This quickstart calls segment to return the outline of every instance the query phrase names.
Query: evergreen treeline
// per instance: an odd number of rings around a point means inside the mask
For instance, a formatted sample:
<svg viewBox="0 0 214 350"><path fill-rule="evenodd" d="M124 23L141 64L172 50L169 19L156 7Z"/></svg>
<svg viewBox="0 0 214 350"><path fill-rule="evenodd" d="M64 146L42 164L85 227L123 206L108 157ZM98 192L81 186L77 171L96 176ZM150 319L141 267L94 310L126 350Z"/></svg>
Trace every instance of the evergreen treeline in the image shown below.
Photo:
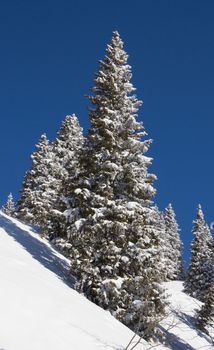
<svg viewBox="0 0 214 350"><path fill-rule="evenodd" d="M108 310L117 318L145 339L154 338L158 332L158 324L165 314L167 303L162 282L183 278L182 245L175 213L170 203L163 214L154 203L155 189L153 184L157 177L148 170L153 160L146 155L152 141L148 139L142 122L138 120L138 110L142 103L134 93L135 89L130 81L132 76L131 69L127 62L128 56L123 47L123 43L118 33L114 31L111 43L107 45L105 57L99 64L91 94L88 98L91 104L89 112L90 126L87 137L83 137L83 132L75 115L67 116L63 122L56 138L53 142L49 142L46 135L42 135L31 158L32 166L25 176L20 198L17 204L16 215L25 222L39 225L42 233L64 254L71 259L71 272L76 280L76 289L96 304ZM186 292L207 302L207 295L213 294L213 263L214 259L213 242L209 229L204 220L202 210L199 206L193 230L194 238L192 243L191 260L185 284ZM211 317L210 300L200 316L200 320Z"/></svg>

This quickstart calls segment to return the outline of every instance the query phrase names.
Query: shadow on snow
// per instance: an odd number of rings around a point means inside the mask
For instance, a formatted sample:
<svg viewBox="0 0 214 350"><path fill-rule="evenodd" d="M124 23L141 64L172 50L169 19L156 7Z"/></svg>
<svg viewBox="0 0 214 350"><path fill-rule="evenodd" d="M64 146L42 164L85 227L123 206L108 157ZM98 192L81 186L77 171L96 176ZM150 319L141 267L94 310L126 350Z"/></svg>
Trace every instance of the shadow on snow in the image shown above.
<svg viewBox="0 0 214 350"><path fill-rule="evenodd" d="M69 264L63 259L56 255L53 249L34 237L30 235L28 231L19 228L16 224L0 214L0 226L6 231L8 235L14 238L18 243L22 245L27 252L31 254L34 259L35 259L46 268L52 272L57 275L57 277L69 286L73 288L74 284L74 278L71 277L69 273Z"/></svg>

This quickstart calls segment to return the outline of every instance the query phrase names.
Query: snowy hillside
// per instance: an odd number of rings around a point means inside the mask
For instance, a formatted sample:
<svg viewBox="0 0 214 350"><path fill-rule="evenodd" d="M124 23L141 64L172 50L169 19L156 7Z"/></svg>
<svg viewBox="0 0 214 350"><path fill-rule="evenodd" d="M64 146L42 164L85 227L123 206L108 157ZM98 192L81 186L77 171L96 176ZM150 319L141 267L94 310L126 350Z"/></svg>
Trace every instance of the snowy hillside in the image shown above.
<svg viewBox="0 0 214 350"><path fill-rule="evenodd" d="M195 329L194 320L195 311L201 306L201 302L189 296L183 292L183 286L182 282L178 281L173 281L165 284L169 295L170 307L169 305L168 316L163 322L163 327L165 331L167 339L166 341L169 346L173 349L185 350L213 349L213 344L211 339L205 334Z"/></svg>
<svg viewBox="0 0 214 350"><path fill-rule="evenodd" d="M112 349L119 350L125 349L133 335L131 331L116 320L107 312L96 306L72 289L72 280L68 278L69 262L52 248L48 243L37 236L29 227L22 224L18 221L0 213L0 349L11 350L92 350ZM195 350L212 348L211 341L207 336L194 330L194 309L199 306L199 302L183 293L181 282L171 282L166 284L168 290L171 310L167 319L163 321L162 327L167 330L167 347L162 345L156 345L155 349L180 349ZM134 349L136 350L152 348L146 342L142 342ZM128 349L132 349L138 339L137 336Z"/></svg>

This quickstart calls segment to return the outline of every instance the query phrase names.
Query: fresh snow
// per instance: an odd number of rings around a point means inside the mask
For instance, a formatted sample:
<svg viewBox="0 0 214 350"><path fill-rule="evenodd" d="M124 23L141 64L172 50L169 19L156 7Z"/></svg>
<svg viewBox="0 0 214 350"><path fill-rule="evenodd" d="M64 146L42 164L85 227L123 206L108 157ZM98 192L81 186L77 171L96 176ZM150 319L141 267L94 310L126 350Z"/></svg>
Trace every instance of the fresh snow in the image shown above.
<svg viewBox="0 0 214 350"><path fill-rule="evenodd" d="M40 238L32 228L21 223L17 220L11 218L0 212L0 319L0 350L7 350L111 350L125 350L134 333L115 319L107 312L92 303L72 289L73 282L69 275L69 261L53 249L46 240ZM196 330L194 326L194 313L201 303L183 292L182 282L175 281L164 283L169 297L170 304L167 318L163 320L161 326L166 332L166 345L150 344L143 341L133 349L138 350L144 350L153 349L198 350L202 349L207 350L212 349L211 339L206 335ZM139 338L136 335L128 349L131 350Z"/></svg>
<svg viewBox="0 0 214 350"><path fill-rule="evenodd" d="M186 350L209 350L213 349L214 344L211 339L211 338L206 335L195 328L195 317L195 311L199 309L202 304L200 301L189 296L183 292L183 283L179 281L174 281L165 283L169 297L170 304L168 312L168 316L162 323L163 327L166 331L168 341L171 345L171 349Z"/></svg>
<svg viewBox="0 0 214 350"><path fill-rule="evenodd" d="M69 262L52 248L46 241L42 239L28 227L16 220L12 219L1 213L0 218L0 316L0 349L9 350L100 350L122 350L132 337L133 333L109 314L79 294L68 285L73 282L68 280Z"/></svg>

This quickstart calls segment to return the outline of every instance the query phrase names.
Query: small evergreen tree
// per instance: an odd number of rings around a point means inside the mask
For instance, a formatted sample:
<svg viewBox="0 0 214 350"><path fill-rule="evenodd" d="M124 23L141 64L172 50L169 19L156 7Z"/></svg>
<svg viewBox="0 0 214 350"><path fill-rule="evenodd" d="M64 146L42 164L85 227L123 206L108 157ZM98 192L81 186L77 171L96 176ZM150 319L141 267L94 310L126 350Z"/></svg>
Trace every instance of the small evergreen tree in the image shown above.
<svg viewBox="0 0 214 350"><path fill-rule="evenodd" d="M191 244L191 253L190 264L188 269L187 276L185 282L185 288L186 292L192 296L197 298L203 301L205 295L210 285L214 278L214 272L213 253L212 249L213 241L210 231L204 219L204 215L201 207L199 204L197 212L197 217L195 221L193 221L194 226L192 231L194 236L193 240Z"/></svg>
<svg viewBox="0 0 214 350"><path fill-rule="evenodd" d="M2 211L7 215L10 216L14 216L15 210L15 206L13 198L12 193L9 193L6 204L4 204L6 205L2 207Z"/></svg>
<svg viewBox="0 0 214 350"><path fill-rule="evenodd" d="M164 252L166 271L166 276L167 280L173 280L180 279L183 275L182 252L182 244L179 233L180 230L176 220L176 217L173 208L171 204L169 204L165 211L164 215L165 227Z"/></svg>
<svg viewBox="0 0 214 350"><path fill-rule="evenodd" d="M67 211L68 224L67 233L71 248L70 253L72 268L72 272L77 278L77 289L82 292L91 300L104 308L109 310L119 319L134 330L138 329L138 333L147 338L154 335L158 323L164 312L165 303L160 282L163 278L162 273L161 233L158 227L158 217L156 208L151 205L151 200L155 193L153 186L155 176L148 173L148 167L151 163L151 159L144 156L152 140L141 140L146 135L141 122L136 121L138 108L141 104L133 94L134 88L130 82L131 74L131 69L127 62L128 57L123 48L123 43L118 33L114 31L111 43L107 46L105 60L100 62L100 69L95 78L95 85L92 90L94 94L89 97L93 107L90 111L91 126L89 132L86 147L80 158L81 173L72 198L69 202L71 207Z"/></svg>
<svg viewBox="0 0 214 350"><path fill-rule="evenodd" d="M52 148L45 134L43 134L40 139L36 147L36 151L31 155L32 165L31 169L26 173L22 189L20 198L18 202L17 211L17 216L25 222L39 225L44 228L47 223L47 218L51 207L54 200L56 196L55 187L55 180L52 175L53 172L52 169L54 162L54 155L52 151Z"/></svg>
<svg viewBox="0 0 214 350"><path fill-rule="evenodd" d="M212 282L206 293L204 297L204 303L201 308L197 314L197 319L196 323L199 329L204 332L209 334L209 330L208 332L209 327L214 327L214 282Z"/></svg>

